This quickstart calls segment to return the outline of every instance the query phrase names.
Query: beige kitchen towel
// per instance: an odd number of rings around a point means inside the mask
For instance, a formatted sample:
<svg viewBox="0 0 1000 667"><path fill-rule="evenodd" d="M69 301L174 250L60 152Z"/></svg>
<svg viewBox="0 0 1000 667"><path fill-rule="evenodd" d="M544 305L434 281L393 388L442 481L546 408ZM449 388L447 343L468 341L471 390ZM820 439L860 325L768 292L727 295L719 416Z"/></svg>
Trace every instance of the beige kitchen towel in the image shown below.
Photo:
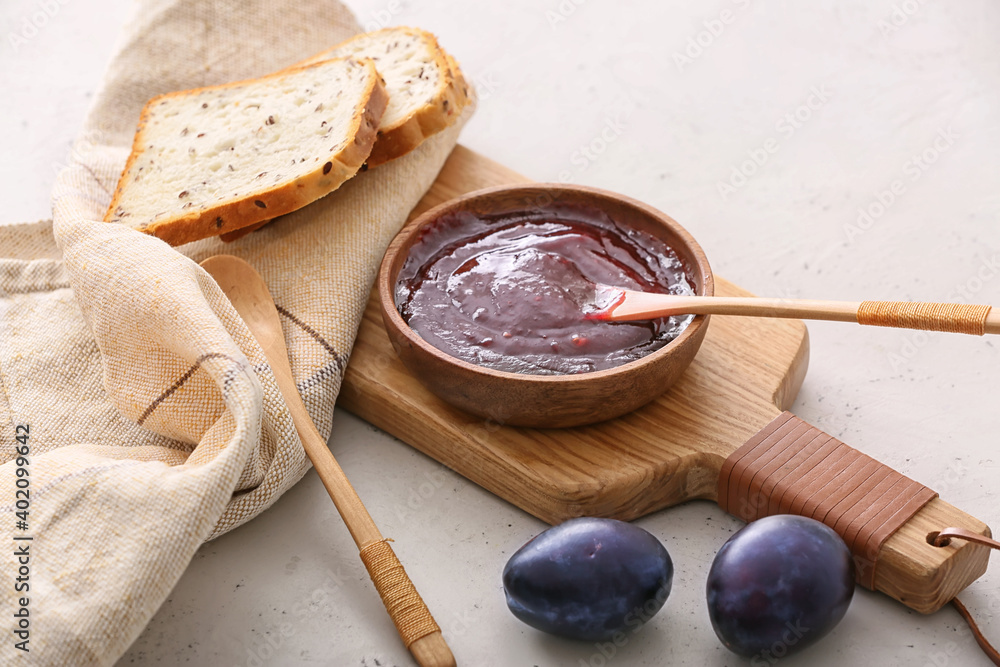
<svg viewBox="0 0 1000 667"><path fill-rule="evenodd" d="M264 357L231 305L196 262L217 252L241 255L261 272L277 301L298 387L321 433L329 434L335 399L378 263L386 245L431 183L454 145L464 118L408 155L358 176L333 194L230 245L210 239L176 249L125 227L100 222L127 156L141 107L154 94L263 75L331 46L357 31L356 21L342 5L328 0L143 0L137 3L113 63L53 195L53 222L0 227L0 505L5 545L0 562L0 599L4 616L1 664L111 665L133 642L179 578L200 544L257 516L302 477L309 466Z"/></svg>

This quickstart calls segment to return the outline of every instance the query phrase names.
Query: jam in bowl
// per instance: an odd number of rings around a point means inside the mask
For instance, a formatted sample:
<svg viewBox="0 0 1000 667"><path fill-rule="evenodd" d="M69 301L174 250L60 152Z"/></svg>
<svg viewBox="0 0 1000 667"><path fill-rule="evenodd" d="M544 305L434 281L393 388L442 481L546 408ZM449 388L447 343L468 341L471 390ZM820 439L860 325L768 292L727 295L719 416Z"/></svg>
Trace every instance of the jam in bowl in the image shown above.
<svg viewBox="0 0 1000 667"><path fill-rule="evenodd" d="M600 296L595 284L666 293L712 295L713 280L706 256L691 236L669 217L641 203L613 193L585 187L550 184L536 184L485 189L444 203L411 221L391 243L379 272L380 303L386 329L405 366L429 389L451 405L509 426L568 427L606 420L638 408L666 390L681 374L698 350L708 324L708 316L682 316L642 322L612 323L585 317Z"/></svg>
<svg viewBox="0 0 1000 667"><path fill-rule="evenodd" d="M616 224L604 211L577 205L554 205L540 209L484 215L459 210L438 217L412 246L395 283L395 303L405 322L430 344L460 359L496 370L543 375L587 372L612 368L645 356L672 341L691 320L691 315L636 322L607 322L585 316L599 305L597 283L643 291L693 295L685 264L671 247L653 235Z"/></svg>

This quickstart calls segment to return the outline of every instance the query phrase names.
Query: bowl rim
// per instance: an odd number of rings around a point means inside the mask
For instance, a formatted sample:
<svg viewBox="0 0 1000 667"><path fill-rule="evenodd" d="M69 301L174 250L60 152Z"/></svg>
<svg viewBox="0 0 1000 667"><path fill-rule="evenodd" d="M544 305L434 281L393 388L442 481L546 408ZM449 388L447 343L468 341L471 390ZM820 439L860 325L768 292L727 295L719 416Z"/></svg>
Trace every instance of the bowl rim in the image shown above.
<svg viewBox="0 0 1000 667"><path fill-rule="evenodd" d="M558 385L600 380L628 374L643 366L655 363L708 325L709 315L696 315L680 334L666 345L650 354L611 368L581 373L544 375L501 371L462 360L432 345L425 340L403 320L395 304L395 276L389 277L390 268L406 243L423 227L434 222L443 215L460 209L470 202L489 198L499 194L521 191L545 191L557 202L559 191L585 195L589 200L612 199L636 209L663 224L682 240L696 260L695 270L702 274L702 295L714 296L714 275L705 252L691 234L670 216L647 204L628 196L604 189L581 185L543 182L531 182L488 187L463 194L436 205L405 224L390 243L380 264L377 279L380 306L384 317L390 318L396 328L413 345L444 363L452 365L465 371L503 380Z"/></svg>

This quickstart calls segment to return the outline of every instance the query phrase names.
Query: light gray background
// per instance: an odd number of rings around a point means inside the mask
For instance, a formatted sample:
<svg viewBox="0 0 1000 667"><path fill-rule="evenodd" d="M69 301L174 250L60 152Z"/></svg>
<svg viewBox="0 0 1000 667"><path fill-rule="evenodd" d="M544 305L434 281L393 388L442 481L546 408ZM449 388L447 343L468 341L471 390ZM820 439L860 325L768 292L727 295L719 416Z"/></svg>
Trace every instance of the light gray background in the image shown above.
<svg viewBox="0 0 1000 667"><path fill-rule="evenodd" d="M350 3L365 24L414 24L436 32L480 90L481 105L461 142L537 180L563 180L621 191L670 213L701 241L719 274L761 295L841 299L887 298L1000 302L1000 181L997 166L1000 143L1000 7L985 0L958 3L883 0L805 3L722 0L707 3L507 0L500 2L354 0ZM740 665L713 637L704 602L704 581L714 553L740 524L706 501L666 510L637 522L664 541L676 564L674 591L664 610L609 658L607 648L551 638L518 623L505 608L499 576L504 562L544 525L351 415L338 410L331 445L435 614L462 665ZM176 589L120 664L410 665L364 573L352 542L313 472L256 521L203 547ZM995 526L1000 526L996 448L998 345L991 340L813 323L811 369L793 410L802 417L941 492L943 498ZM1 223L49 217L49 193L111 55L128 2L64 0L35 35L15 48L9 39L43 8L41 0L8 0L0 5L0 110L4 131L0 179ZM828 638L786 665L988 665L950 608L926 618L881 595L859 590L844 621ZM995 568L962 595L992 637L1000 642L1000 575ZM858 223L862 207L876 215Z"/></svg>

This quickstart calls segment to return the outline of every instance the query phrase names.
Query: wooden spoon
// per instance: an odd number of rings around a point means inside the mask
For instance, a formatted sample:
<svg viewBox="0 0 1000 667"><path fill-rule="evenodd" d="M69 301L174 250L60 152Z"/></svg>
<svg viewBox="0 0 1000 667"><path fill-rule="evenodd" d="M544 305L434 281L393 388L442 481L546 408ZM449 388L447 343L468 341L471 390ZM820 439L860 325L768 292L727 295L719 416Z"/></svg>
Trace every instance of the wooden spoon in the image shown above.
<svg viewBox="0 0 1000 667"><path fill-rule="evenodd" d="M993 312L990 306L937 303L873 301L853 302L746 297L687 296L642 292L597 284L595 302L585 307L586 318L609 321L633 321L685 314L709 314L842 321L870 325L977 334L1000 334L1000 311Z"/></svg>
<svg viewBox="0 0 1000 667"><path fill-rule="evenodd" d="M293 378L277 309L264 281L250 264L234 256L219 255L207 258L200 264L218 283L261 346L284 398L304 448L358 547L369 573L401 636L419 665L423 667L454 667L455 660L439 629L413 585L315 426L302 401Z"/></svg>

